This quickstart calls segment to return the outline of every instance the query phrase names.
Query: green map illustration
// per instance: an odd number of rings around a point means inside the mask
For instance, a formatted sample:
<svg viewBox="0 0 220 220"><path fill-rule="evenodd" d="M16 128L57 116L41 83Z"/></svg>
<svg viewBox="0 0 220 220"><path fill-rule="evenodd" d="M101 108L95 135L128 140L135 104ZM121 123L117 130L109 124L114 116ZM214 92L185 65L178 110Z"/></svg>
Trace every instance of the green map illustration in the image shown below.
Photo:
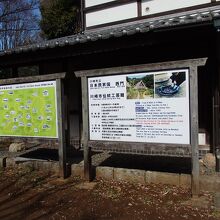
<svg viewBox="0 0 220 220"><path fill-rule="evenodd" d="M55 86L50 87L28 88L20 89L4 90L0 90L0 136L12 136L35 137L45 137L56 138L57 136L56 96Z"/></svg>

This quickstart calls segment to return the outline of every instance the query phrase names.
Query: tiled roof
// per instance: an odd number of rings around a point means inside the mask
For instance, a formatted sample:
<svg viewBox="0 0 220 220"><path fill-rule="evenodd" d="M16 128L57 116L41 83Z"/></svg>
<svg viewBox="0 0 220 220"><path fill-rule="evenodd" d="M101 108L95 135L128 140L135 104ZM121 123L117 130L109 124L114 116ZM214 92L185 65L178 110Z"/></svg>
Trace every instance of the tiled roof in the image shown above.
<svg viewBox="0 0 220 220"><path fill-rule="evenodd" d="M91 31L86 31L86 32L52 40L44 41L43 42L25 46L23 46L13 49L0 52L0 56L8 55L13 54L24 53L33 51L49 49L50 48L63 47L69 45L73 45L93 41L97 41L105 39L121 37L127 35L133 35L139 33L143 33L159 29L166 28L176 27L180 26L200 23L207 22L211 22L215 19L220 18L220 6L216 6L211 8L202 9L195 11L183 12L178 14L168 15L166 16L142 20L124 25L120 25L120 26Z"/></svg>

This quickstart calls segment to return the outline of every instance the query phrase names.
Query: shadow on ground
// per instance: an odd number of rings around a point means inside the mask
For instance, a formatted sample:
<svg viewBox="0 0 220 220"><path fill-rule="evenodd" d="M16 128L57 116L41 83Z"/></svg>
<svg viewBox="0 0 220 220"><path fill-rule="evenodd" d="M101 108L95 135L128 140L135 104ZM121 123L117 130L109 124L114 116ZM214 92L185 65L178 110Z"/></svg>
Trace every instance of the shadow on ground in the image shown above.
<svg viewBox="0 0 220 220"><path fill-rule="evenodd" d="M190 158L165 157L153 156L132 155L124 154L111 154L111 156L101 163L100 166L109 166L119 168L139 169L144 170L153 171L157 171L175 173L187 173L185 174L191 173L191 162Z"/></svg>
<svg viewBox="0 0 220 220"><path fill-rule="evenodd" d="M184 173L188 174L191 173L191 159L189 158L172 157L156 156L136 155L122 154L108 153L94 152L92 158L94 166L106 166L119 168L138 169L142 170L155 171L175 173ZM42 160L53 161L58 161L59 157L57 149L50 149L40 148L30 152L19 155L22 157ZM78 164L83 161L83 150L72 150L72 152L68 154L68 158L67 160L69 164Z"/></svg>

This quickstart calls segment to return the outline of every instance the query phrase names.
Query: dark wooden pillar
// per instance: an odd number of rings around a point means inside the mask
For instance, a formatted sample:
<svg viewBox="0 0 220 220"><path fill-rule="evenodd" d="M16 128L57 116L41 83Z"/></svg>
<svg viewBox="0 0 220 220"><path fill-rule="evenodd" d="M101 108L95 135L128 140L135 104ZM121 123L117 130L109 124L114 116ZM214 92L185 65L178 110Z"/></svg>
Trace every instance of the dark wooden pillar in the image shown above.
<svg viewBox="0 0 220 220"><path fill-rule="evenodd" d="M82 143L84 151L84 174L85 178L87 181L91 181L92 179L92 168L91 153L91 149L88 145L89 133L88 134L89 130L88 107L88 89L87 78L85 77L81 77L82 93L82 106L83 124L83 128Z"/></svg>
<svg viewBox="0 0 220 220"><path fill-rule="evenodd" d="M142 15L142 1L141 0L137 0L138 13L138 17L141 17Z"/></svg>
<svg viewBox="0 0 220 220"><path fill-rule="evenodd" d="M66 143L65 124L65 115L66 111L65 110L65 106L64 91L63 80L59 79L57 79L56 82L57 100L57 109L58 125L58 129L59 147L59 173L61 177L66 178L67 176L67 172L66 153Z"/></svg>
<svg viewBox="0 0 220 220"><path fill-rule="evenodd" d="M220 172L220 136L219 138L220 132L220 124L219 120L220 114L219 115L220 107L219 93L220 85L220 20L218 19L219 20L215 20L214 24L216 28L216 65L217 63L216 73L213 78L214 78L213 83L213 152L216 156L216 171L219 172Z"/></svg>
<svg viewBox="0 0 220 220"><path fill-rule="evenodd" d="M44 63L39 63L39 75L44 75L45 73L44 67Z"/></svg>
<svg viewBox="0 0 220 220"><path fill-rule="evenodd" d="M81 28L81 32L85 31L86 24L85 23L85 15L84 15L85 1L83 0L81 0L81 11L80 18L81 22L80 20L81 26L80 30Z"/></svg>
<svg viewBox="0 0 220 220"><path fill-rule="evenodd" d="M17 78L18 76L18 68L16 67L12 67L12 76L13 78Z"/></svg>

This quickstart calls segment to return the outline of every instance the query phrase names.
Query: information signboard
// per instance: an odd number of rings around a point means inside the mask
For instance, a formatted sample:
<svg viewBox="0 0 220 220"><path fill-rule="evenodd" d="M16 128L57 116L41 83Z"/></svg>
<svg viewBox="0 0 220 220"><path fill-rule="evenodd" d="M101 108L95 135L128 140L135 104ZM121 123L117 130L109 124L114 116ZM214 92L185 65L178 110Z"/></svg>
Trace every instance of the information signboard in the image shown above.
<svg viewBox="0 0 220 220"><path fill-rule="evenodd" d="M90 140L113 141L138 142L157 143L184 144L190 144L190 126L189 103L189 69L178 69L172 70L151 72L133 73L125 75L116 75L96 77L88 77L89 111L89 128Z"/></svg>
<svg viewBox="0 0 220 220"><path fill-rule="evenodd" d="M12 136L31 137L58 138L57 125L57 115L56 92L56 81L46 81L44 82L29 83L8 85L0 86L0 136Z"/></svg>

